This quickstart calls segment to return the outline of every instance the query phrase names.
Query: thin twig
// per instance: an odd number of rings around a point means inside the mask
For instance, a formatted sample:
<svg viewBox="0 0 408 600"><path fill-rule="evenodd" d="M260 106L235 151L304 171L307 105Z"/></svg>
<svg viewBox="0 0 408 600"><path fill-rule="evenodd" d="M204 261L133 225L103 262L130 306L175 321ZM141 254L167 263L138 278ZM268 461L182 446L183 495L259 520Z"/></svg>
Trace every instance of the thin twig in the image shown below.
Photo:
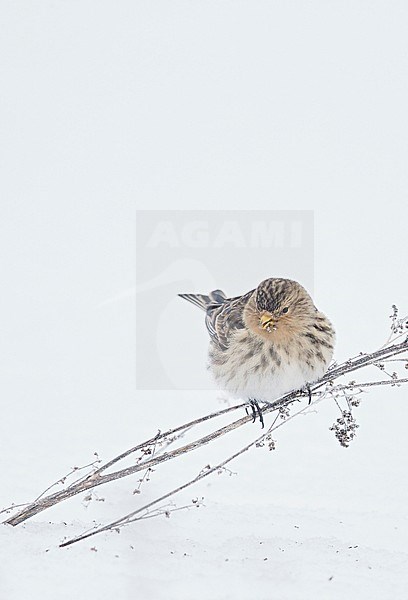
<svg viewBox="0 0 408 600"><path fill-rule="evenodd" d="M42 493L38 500L25 504L25 508L3 522L4 524L17 525L48 508L73 496L113 480L130 475L150 466L152 461L144 461L133 467L107 475L101 477L100 473L137 451L155 444L160 440L165 440L169 436L186 430L196 425L236 410L245 406L245 402L241 404L232 406L190 421L180 426L170 429L164 433L158 432L155 436L136 446L122 453L110 461L98 468L96 471L73 482L64 489L44 497ZM173 457L173 455L166 454L161 456L161 460L157 460L154 464L158 463Z"/></svg>
<svg viewBox="0 0 408 600"><path fill-rule="evenodd" d="M347 389L351 387L363 388L367 387L378 386L390 385L391 386L397 386L404 383L408 383L408 378L402 378L400 379L386 380L370 382L361 383L357 383L352 386L348 385L344 385L343 389Z"/></svg>
<svg viewBox="0 0 408 600"><path fill-rule="evenodd" d="M99 475L102 471L106 470L121 460L141 449L151 445L157 444L160 440L164 440L170 436L191 428L196 425L236 410L245 406L245 403L241 403L209 414L195 419L177 427L170 429L163 433L159 430L157 434L148 440L137 445L129 449L103 465L95 471L94 475Z"/></svg>
<svg viewBox="0 0 408 600"><path fill-rule="evenodd" d="M215 466L200 472L197 476L158 498L119 519L108 524L61 543L59 547L65 547L82 540L93 536L104 531L111 530L131 523L135 521L135 516L161 502L189 487L215 472L257 444L261 443L272 431L278 415L276 419L266 432Z"/></svg>

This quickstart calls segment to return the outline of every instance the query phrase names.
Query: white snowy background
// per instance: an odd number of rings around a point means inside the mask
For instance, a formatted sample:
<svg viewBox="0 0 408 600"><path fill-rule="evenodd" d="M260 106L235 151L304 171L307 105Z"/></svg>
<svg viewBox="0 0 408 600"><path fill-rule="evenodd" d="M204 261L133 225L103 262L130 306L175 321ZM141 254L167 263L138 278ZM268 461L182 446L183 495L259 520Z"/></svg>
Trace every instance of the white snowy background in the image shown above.
<svg viewBox="0 0 408 600"><path fill-rule="evenodd" d="M403 1L234 1L5 1L0 6L1 105L1 422L1 507L30 500L75 465L89 463L95 451L106 460L157 432L223 406L218 392L137 392L135 378L135 296L122 293L135 285L135 209L315 210L315 302L337 326L337 359L379 347L387 337L391 303L408 312L406 267L408 118L408 4ZM97 488L99 498L86 507L79 497L43 513L20 527L0 526L0 597L9 599L163 599L396 600L408 598L407 389L373 389L358 410L359 434L349 449L341 448L328 428L338 414L329 403L281 428L276 451L252 450L230 466L236 474L215 476L181 496L178 505L204 495L206 506L153 519L59 550L59 541L99 522L109 521L193 475L214 458L212 448L202 449L190 458L189 470L181 464L156 470L140 496L131 495L138 477ZM220 457L260 432L249 427L219 448ZM248 290L256 283L236 270L237 287ZM195 348L206 338L198 323L190 335ZM180 301L176 318L182 323L188 307ZM279 275L279 266L267 255L271 275Z"/></svg>

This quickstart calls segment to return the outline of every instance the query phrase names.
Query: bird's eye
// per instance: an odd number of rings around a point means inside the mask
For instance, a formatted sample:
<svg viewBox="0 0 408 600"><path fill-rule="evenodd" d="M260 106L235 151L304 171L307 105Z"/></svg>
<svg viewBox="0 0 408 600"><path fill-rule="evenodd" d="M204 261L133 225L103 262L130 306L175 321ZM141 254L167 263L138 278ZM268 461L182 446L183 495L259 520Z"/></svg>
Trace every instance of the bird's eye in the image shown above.
<svg viewBox="0 0 408 600"><path fill-rule="evenodd" d="M289 309L287 308L289 307L286 307L282 309L282 313L287 313Z"/></svg>

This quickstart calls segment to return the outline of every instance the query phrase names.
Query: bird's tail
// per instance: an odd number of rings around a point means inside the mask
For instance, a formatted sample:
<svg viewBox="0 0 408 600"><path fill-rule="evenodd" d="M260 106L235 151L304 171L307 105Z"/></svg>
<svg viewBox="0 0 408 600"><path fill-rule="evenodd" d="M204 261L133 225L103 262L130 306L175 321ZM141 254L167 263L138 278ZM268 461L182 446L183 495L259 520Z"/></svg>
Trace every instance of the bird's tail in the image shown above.
<svg viewBox="0 0 408 600"><path fill-rule="evenodd" d="M222 304L226 300L226 296L224 292L220 290L214 290L207 295L197 294L178 294L178 296L187 300L196 306L200 308L205 311L207 311L208 307L215 304Z"/></svg>

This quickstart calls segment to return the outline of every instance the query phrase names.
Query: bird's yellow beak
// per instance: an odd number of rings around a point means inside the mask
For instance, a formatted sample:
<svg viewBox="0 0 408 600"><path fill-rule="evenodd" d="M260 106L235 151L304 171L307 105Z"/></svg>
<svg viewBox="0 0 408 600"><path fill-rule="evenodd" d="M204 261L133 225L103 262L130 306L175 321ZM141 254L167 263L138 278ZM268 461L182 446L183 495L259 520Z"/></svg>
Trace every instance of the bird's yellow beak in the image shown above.
<svg viewBox="0 0 408 600"><path fill-rule="evenodd" d="M266 312L260 316L260 325L262 329L269 331L272 329L277 328L275 327L276 325L277 319L273 317L271 313L267 312Z"/></svg>

